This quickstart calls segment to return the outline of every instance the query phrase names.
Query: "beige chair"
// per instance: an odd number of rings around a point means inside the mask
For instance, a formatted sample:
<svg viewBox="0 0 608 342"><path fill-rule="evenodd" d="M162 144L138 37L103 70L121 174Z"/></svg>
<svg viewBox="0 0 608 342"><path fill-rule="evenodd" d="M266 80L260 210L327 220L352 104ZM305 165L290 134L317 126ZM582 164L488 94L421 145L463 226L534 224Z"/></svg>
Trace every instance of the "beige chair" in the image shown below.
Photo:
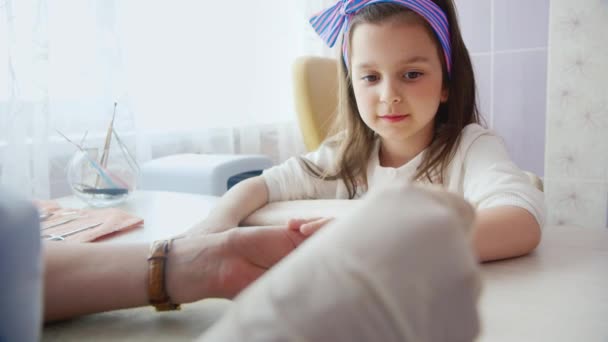
<svg viewBox="0 0 608 342"><path fill-rule="evenodd" d="M316 57L301 57L295 60L293 67L294 93L295 106L304 142L309 151L316 150L325 138L331 125L333 117L336 112L338 96L337 67L335 59Z"/></svg>
<svg viewBox="0 0 608 342"><path fill-rule="evenodd" d="M316 150L325 138L332 123L333 118L337 108L338 92L337 73L337 64L335 59L309 56L297 58L293 66L293 73L295 104L298 119L304 142L309 151ZM526 174L534 186L543 192L543 181L536 175L526 170Z"/></svg>

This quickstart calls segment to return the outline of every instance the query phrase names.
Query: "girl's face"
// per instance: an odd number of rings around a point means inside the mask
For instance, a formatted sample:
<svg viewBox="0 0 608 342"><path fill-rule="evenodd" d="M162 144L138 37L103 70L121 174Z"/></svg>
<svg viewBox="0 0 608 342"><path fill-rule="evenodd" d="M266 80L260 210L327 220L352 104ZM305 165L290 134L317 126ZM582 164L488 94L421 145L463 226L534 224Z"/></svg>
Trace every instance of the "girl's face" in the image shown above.
<svg viewBox="0 0 608 342"><path fill-rule="evenodd" d="M351 58L352 84L360 116L367 126L380 135L383 142L423 145L429 145L433 135L433 122L440 103L447 100L447 90L442 87L443 83L442 66L438 49L428 31L419 23L407 23L396 19L379 24L360 23L352 32L351 43Z"/></svg>

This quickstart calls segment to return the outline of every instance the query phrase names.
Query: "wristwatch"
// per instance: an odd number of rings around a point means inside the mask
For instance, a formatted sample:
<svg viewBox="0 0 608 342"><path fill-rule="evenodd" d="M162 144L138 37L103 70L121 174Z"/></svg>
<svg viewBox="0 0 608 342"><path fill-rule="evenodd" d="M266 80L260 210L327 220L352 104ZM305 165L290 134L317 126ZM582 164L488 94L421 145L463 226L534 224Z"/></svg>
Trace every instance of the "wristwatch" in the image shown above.
<svg viewBox="0 0 608 342"><path fill-rule="evenodd" d="M166 311L179 310L181 309L180 305L172 302L166 290L166 273L165 271L168 254L171 247L172 239L170 240L162 240L154 241L151 246L148 258L148 291L149 303L156 308L156 311Z"/></svg>

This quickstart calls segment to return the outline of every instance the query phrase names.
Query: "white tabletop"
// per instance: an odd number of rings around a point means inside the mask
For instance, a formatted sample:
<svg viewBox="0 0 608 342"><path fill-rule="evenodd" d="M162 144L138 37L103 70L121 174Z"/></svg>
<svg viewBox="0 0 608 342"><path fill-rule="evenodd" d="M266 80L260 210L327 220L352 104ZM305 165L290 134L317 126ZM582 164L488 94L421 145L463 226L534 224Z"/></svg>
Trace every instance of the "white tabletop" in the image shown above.
<svg viewBox="0 0 608 342"><path fill-rule="evenodd" d="M540 247L531 256L481 265L484 285L480 308L484 331L479 341L592 341L603 342L608 341L608 231L570 227L546 227Z"/></svg>
<svg viewBox="0 0 608 342"><path fill-rule="evenodd" d="M123 242L145 242L168 237L185 231L195 223L205 218L212 207L219 198L215 196L211 196L172 192L154 191L135 191L127 201L116 207L145 219L143 226L123 233L118 234L109 239L105 239L100 241ZM73 196L58 199L59 204L66 208L81 208L86 207L86 203Z"/></svg>
<svg viewBox="0 0 608 342"><path fill-rule="evenodd" d="M478 341L595 341L608 342L608 231L567 227L547 227L544 232L543 241L535 253L525 257L482 265L483 289L480 304L483 331ZM180 312L156 313L150 308L138 308L91 315L45 326L42 341L167 341L190 341L198 336L217 319L230 304L229 300L209 299L183 306ZM121 207L144 218L144 227L112 237L111 242L151 241L178 233L205 217L217 198L213 197L164 192L137 192ZM60 200L63 206L80 207L84 205L71 197Z"/></svg>

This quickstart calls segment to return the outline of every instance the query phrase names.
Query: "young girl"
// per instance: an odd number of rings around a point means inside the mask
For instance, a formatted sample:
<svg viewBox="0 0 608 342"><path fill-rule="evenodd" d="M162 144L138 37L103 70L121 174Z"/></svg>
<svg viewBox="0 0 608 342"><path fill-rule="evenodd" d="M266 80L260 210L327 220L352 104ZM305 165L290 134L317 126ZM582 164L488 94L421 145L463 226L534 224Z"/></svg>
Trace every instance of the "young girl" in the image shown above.
<svg viewBox="0 0 608 342"><path fill-rule="evenodd" d="M335 132L318 150L300 158L291 158L282 164L265 171L263 175L241 182L225 195L214 212L198 229L216 231L235 226L256 210L270 202L303 199L352 199L361 197L368 190L387 183L418 182L439 184L448 191L460 194L478 208L473 233L473 245L480 260L491 260L523 255L533 250L540 241L540 231L544 218L543 193L533 187L527 177L510 159L502 140L492 132L481 126L476 104L474 75L469 55L461 36L453 0L359 0L342 0L310 20L314 28L331 47L342 33L342 50L339 62L339 105ZM302 230L313 231L325 223L327 219L296 222ZM417 203L395 203L396 206L415 206Z"/></svg>

